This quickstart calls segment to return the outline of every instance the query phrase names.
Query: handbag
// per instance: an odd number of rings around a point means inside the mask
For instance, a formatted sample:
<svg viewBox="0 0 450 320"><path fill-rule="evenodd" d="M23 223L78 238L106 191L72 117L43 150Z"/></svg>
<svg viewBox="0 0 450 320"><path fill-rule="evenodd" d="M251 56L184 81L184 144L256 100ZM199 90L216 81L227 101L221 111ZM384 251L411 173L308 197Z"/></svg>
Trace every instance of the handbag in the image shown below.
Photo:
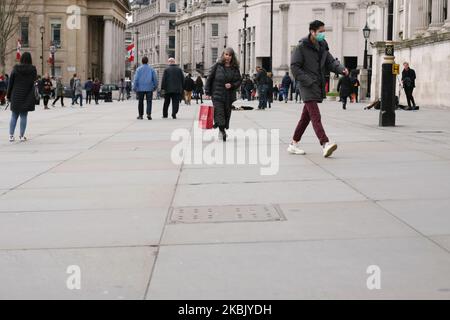
<svg viewBox="0 0 450 320"><path fill-rule="evenodd" d="M214 106L205 105L201 105L200 107L199 116L199 128L202 129L213 129Z"/></svg>

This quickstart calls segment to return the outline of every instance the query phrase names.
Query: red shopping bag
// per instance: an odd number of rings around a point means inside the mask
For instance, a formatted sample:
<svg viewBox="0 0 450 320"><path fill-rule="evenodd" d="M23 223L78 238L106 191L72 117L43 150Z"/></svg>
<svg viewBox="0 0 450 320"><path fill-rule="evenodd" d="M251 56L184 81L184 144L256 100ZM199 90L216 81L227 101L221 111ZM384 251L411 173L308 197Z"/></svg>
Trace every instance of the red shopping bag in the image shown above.
<svg viewBox="0 0 450 320"><path fill-rule="evenodd" d="M202 105L200 106L199 119L199 128L204 129L213 129L213 124L214 108L211 106L206 105Z"/></svg>

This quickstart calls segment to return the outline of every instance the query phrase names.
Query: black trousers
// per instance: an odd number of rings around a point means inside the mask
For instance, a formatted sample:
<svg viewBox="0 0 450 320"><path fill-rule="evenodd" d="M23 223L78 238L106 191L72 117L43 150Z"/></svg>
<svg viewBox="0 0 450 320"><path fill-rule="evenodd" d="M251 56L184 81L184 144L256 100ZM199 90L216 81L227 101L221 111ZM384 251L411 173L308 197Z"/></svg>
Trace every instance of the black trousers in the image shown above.
<svg viewBox="0 0 450 320"><path fill-rule="evenodd" d="M413 95L414 88L405 88L405 92L407 99L408 107L411 108L413 105L414 109L416 106L415 101ZM411 105L412 103L412 106Z"/></svg>
<svg viewBox="0 0 450 320"><path fill-rule="evenodd" d="M86 105L87 103L91 104L92 96L92 91L88 91L87 89L86 94Z"/></svg>
<svg viewBox="0 0 450 320"><path fill-rule="evenodd" d="M214 128L218 128L222 131L225 129L229 129L230 122L232 110L232 104L231 102L227 102L214 100L213 102L214 108Z"/></svg>
<svg viewBox="0 0 450 320"><path fill-rule="evenodd" d="M53 107L60 98L61 101L61 106L64 106L64 96L57 96L57 97L53 102Z"/></svg>
<svg viewBox="0 0 450 320"><path fill-rule="evenodd" d="M44 102L44 106L47 107L48 105L49 99L50 101L50 97L49 95L45 95L43 96Z"/></svg>
<svg viewBox="0 0 450 320"><path fill-rule="evenodd" d="M163 115L163 117L168 117L168 109L171 102L172 102L172 116L176 116L178 112L181 99L181 94L173 93L166 93L164 96Z"/></svg>
<svg viewBox="0 0 450 320"><path fill-rule="evenodd" d="M99 92L94 92L94 97L96 105L97 104L99 103Z"/></svg>
<svg viewBox="0 0 450 320"><path fill-rule="evenodd" d="M144 109L144 98L145 98L147 103L147 107L146 112L147 116L151 116L152 112L152 104L153 92L151 91L146 91L144 92L137 92L138 98L138 108L139 116L142 117L143 117Z"/></svg>

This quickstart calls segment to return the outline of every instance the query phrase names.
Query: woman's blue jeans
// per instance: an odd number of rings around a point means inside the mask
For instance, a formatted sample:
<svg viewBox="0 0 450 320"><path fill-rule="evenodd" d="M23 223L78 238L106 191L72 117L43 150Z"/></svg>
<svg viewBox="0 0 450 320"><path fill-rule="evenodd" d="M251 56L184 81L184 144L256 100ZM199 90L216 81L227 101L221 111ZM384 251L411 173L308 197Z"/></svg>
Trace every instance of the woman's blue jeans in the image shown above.
<svg viewBox="0 0 450 320"><path fill-rule="evenodd" d="M10 136L14 136L15 131L17 123L19 117L20 115L20 137L23 137L25 133L27 125L27 118L28 112L16 112L12 111L12 114L10 124Z"/></svg>

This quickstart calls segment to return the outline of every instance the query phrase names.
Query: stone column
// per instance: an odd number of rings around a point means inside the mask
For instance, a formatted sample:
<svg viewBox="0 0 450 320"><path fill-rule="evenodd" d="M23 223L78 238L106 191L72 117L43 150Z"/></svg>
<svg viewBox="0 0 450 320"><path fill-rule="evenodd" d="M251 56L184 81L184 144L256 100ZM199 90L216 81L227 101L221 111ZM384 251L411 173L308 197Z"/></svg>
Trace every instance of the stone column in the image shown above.
<svg viewBox="0 0 450 320"><path fill-rule="evenodd" d="M105 26L104 27L104 31L103 66L103 83L110 83L112 79L113 63L112 57L113 43L112 39L113 29L113 17L105 16L104 19Z"/></svg>
<svg viewBox="0 0 450 320"><path fill-rule="evenodd" d="M445 22L444 28L447 30L450 30L450 1L448 1L447 4L447 18Z"/></svg>
<svg viewBox="0 0 450 320"><path fill-rule="evenodd" d="M288 15L290 4L279 4L280 13L280 17L281 37L281 44L279 48L280 56L281 60L279 70L284 71L289 71L289 60L288 56L290 53L288 46ZM276 39L277 37L274 32L273 47L275 48ZM267 40L270 42L270 39ZM250 48L251 51L251 45Z"/></svg>
<svg viewBox="0 0 450 320"><path fill-rule="evenodd" d="M428 8L428 0L417 0L418 4L418 13L416 18L417 20L417 27L415 33L415 37L424 35L428 28L428 12L427 14Z"/></svg>
<svg viewBox="0 0 450 320"><path fill-rule="evenodd" d="M344 16L345 2L333 2L331 4L333 11L333 16L335 16L335 22L333 26L334 42L334 48L333 52L335 57L342 61L343 57L343 36Z"/></svg>
<svg viewBox="0 0 450 320"><path fill-rule="evenodd" d="M444 24L444 0L432 0L432 19L429 30L431 32L440 30Z"/></svg>

